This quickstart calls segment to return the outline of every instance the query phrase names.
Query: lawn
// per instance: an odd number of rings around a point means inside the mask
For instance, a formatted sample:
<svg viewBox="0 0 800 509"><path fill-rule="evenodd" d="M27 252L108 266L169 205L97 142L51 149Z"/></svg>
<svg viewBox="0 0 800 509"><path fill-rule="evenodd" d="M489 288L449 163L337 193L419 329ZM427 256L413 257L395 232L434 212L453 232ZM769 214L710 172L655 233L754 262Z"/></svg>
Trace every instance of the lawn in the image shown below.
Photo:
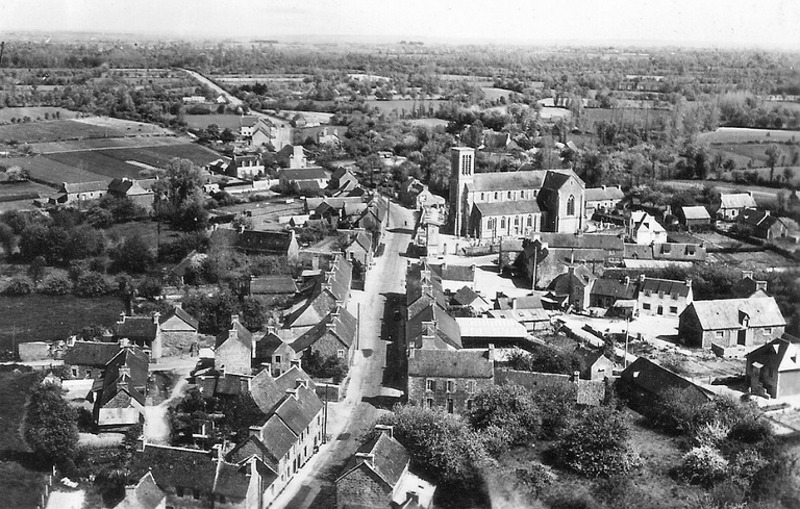
<svg viewBox="0 0 800 509"><path fill-rule="evenodd" d="M24 413L24 407L27 396L31 388L39 379L39 375L36 373L0 372L0 404L4 410L0 414L0 492L4 496L0 506L11 508L34 508L38 503L45 473L34 470L31 456L19 433L21 423Z"/></svg>
<svg viewBox="0 0 800 509"><path fill-rule="evenodd" d="M0 142L8 142L13 140L19 143L30 143L71 139L95 138L124 136L125 132L107 127L101 127L73 120L60 120L55 121L7 125L0 126Z"/></svg>
<svg viewBox="0 0 800 509"><path fill-rule="evenodd" d="M793 142L800 141L800 132L794 131L776 130L749 128L721 127L715 131L698 135L698 141L705 142L712 144L730 144L753 143L774 143Z"/></svg>
<svg viewBox="0 0 800 509"><path fill-rule="evenodd" d="M59 163L92 173L98 176L95 180L102 180L102 177L115 178L127 177L133 179L139 178L140 167L129 164L123 161L110 156L106 153L111 151L75 151L49 154L45 157Z"/></svg>
<svg viewBox="0 0 800 509"><path fill-rule="evenodd" d="M10 123L12 118L22 118L26 116L31 118L32 120L43 119L46 112L52 118L58 111L61 119L74 118L79 113L58 107L11 107L9 108L0 108L0 123Z"/></svg>
<svg viewBox="0 0 800 509"><path fill-rule="evenodd" d="M65 339L71 333L77 332L86 326L96 324L111 326L116 322L124 308L121 300L116 295L97 298L78 298L71 296L60 297L32 294L23 297L0 296L0 349L10 349L13 342L19 343L23 342Z"/></svg>

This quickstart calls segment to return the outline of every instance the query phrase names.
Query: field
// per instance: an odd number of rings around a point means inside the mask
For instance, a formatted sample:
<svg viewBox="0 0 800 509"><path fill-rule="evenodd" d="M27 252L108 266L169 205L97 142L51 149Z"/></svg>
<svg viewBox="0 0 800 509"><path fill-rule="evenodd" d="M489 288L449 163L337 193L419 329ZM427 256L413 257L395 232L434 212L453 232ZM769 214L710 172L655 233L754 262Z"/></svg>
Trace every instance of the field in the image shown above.
<svg viewBox="0 0 800 509"><path fill-rule="evenodd" d="M37 506L45 477L45 473L37 471L34 467L31 455L19 434L21 422L24 415L24 407L27 396L31 388L39 379L39 375L35 373L25 373L5 372L0 374L0 404L4 410L0 414L0 484L3 498L0 506L11 508L33 508Z"/></svg>
<svg viewBox="0 0 800 509"><path fill-rule="evenodd" d="M134 135L174 135L171 131L154 124L133 121L108 117L92 116L79 119L75 121L93 126L116 130L122 132L127 136Z"/></svg>
<svg viewBox="0 0 800 509"><path fill-rule="evenodd" d="M13 339L15 343L61 339L65 339L71 333L79 331L84 327L92 324L113 325L124 308L121 300L113 296L97 298L54 297L36 294L21 297L0 296L0 349L11 349Z"/></svg>
<svg viewBox="0 0 800 509"><path fill-rule="evenodd" d="M35 156L37 157L17 158L10 158L0 159L0 165L8 168L14 166L18 166L29 171L32 178L52 183L59 186L61 182L84 182L105 180L110 182L112 179L107 177L103 177L85 170L63 164L43 156Z"/></svg>
<svg viewBox="0 0 800 509"><path fill-rule="evenodd" d="M390 113L396 110L398 114L403 115L403 113L410 114L412 109L419 109L419 107L424 105L426 111L433 107L434 112L438 110L440 104L447 104L447 101L429 100L420 101L412 100L391 100L387 101L375 100L368 100L364 102L369 106L376 108L382 113Z"/></svg>
<svg viewBox="0 0 800 509"><path fill-rule="evenodd" d="M22 195L28 195L33 193L37 193L41 196L48 196L54 192L54 188L29 181L21 181L23 182L6 183L0 182L0 202L9 201ZM2 178L2 173L0 173L0 178Z"/></svg>
<svg viewBox="0 0 800 509"><path fill-rule="evenodd" d="M720 253L709 253L707 257L707 261L714 264L718 263L730 267L737 267L745 270L766 271L770 271L774 269L782 269L796 267L796 262L775 252L769 251L758 251L756 252Z"/></svg>
<svg viewBox="0 0 800 509"><path fill-rule="evenodd" d="M35 153L43 154L82 150L92 150L122 148L132 148L182 144L190 143L191 140L187 137L135 137L113 138L102 138L53 142L47 142L31 144Z"/></svg>
<svg viewBox="0 0 800 509"><path fill-rule="evenodd" d="M52 118L57 111L62 119L75 118L79 113L58 107L14 107L10 108L0 108L0 123L10 123L12 118L22 118L26 116L34 120L44 119L45 112Z"/></svg>
<svg viewBox="0 0 800 509"><path fill-rule="evenodd" d="M240 127L242 117L238 115L218 114L198 115L186 114L184 118L189 128L204 129L212 124L216 124L222 129L228 128L232 131L238 131Z"/></svg>
<svg viewBox="0 0 800 509"><path fill-rule="evenodd" d="M764 143L774 143L793 142L800 141L800 133L796 131L772 130L764 129L721 127L715 131L698 135L698 141L705 142L713 145L720 144Z"/></svg>
<svg viewBox="0 0 800 509"><path fill-rule="evenodd" d="M629 122L638 122L643 124L649 121L653 121L657 118L667 118L671 117L673 113L667 110L658 110L647 108L643 109L639 108L585 108L582 113L579 124L583 131L595 132L595 124L602 121L618 123Z"/></svg>
<svg viewBox="0 0 800 509"><path fill-rule="evenodd" d="M108 128L95 126L90 124L73 120L56 121L0 126L0 143L6 143L13 141L20 143L30 143L71 139L98 138L109 136L124 136L123 132Z"/></svg>
<svg viewBox="0 0 800 509"><path fill-rule="evenodd" d="M112 179L118 177L125 177L133 179L139 178L139 172L141 168L109 156L106 151L75 151L73 152L67 152L50 154L44 157L64 165L87 171L93 174L103 176ZM101 180L98 177L93 180ZM61 181L56 178L55 182Z"/></svg>
<svg viewBox="0 0 800 509"><path fill-rule="evenodd" d="M507 99L511 92L511 91L504 89L492 87L481 87L485 95L485 100L490 101L494 101L504 97Z"/></svg>

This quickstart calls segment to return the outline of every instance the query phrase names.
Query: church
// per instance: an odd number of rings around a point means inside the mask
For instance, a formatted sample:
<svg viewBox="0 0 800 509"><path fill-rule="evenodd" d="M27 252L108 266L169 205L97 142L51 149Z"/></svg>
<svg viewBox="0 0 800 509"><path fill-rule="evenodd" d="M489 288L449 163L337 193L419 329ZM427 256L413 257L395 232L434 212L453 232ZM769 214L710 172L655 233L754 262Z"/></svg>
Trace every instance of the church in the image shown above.
<svg viewBox="0 0 800 509"><path fill-rule="evenodd" d="M456 235L489 240L505 237L522 237L534 232L575 233L583 229L584 214L585 184L572 170L540 170L474 174L475 149L464 147L451 148L450 198L449 202L450 222Z"/></svg>

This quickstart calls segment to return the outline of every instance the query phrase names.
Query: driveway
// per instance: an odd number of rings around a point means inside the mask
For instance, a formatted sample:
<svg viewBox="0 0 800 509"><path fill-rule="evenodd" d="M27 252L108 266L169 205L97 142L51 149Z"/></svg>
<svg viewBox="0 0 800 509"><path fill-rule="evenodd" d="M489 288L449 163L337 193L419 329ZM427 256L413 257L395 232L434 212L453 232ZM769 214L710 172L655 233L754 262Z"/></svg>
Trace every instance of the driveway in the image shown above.
<svg viewBox="0 0 800 509"><path fill-rule="evenodd" d="M404 293L406 259L399 254L406 252L412 232L395 225L414 224L413 212L393 202L390 207L388 228L382 239L385 245L384 254L377 259L375 264L368 274L364 291L352 291L348 308L355 315L360 313L358 350L350 371L350 379L345 400L329 404L327 434L331 439L295 476L271 507L278 508L335 508L335 479L339 476L344 465L360 445L363 438L377 418L388 412L379 402L386 399L387 394L397 394L396 390L383 386L387 347L391 344L386 340L388 327L395 327L395 321L384 325L386 294Z"/></svg>

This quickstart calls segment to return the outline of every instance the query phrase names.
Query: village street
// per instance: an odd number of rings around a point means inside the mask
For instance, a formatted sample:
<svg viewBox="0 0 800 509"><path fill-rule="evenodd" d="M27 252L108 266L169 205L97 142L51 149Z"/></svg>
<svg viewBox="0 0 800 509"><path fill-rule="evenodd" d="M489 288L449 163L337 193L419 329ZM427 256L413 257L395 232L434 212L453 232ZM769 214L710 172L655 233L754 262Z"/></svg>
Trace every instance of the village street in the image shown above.
<svg viewBox="0 0 800 509"><path fill-rule="evenodd" d="M348 307L354 315L360 313L359 345L350 372L350 380L345 398L342 402L328 404L328 417L327 434L331 439L294 477L272 506L276 508L290 508L335 507L334 482L349 458L353 455L374 421L388 410L376 408L371 402L375 402L375 398L389 394L399 394L397 390L382 386L386 359L386 349L390 344L382 335L385 301L386 293L404 293L406 260L403 256L411 239L411 227L414 223L413 212L392 202L390 207L387 231L382 238L385 249L368 274L364 291L353 291ZM395 327L398 322L391 322L385 326Z"/></svg>

